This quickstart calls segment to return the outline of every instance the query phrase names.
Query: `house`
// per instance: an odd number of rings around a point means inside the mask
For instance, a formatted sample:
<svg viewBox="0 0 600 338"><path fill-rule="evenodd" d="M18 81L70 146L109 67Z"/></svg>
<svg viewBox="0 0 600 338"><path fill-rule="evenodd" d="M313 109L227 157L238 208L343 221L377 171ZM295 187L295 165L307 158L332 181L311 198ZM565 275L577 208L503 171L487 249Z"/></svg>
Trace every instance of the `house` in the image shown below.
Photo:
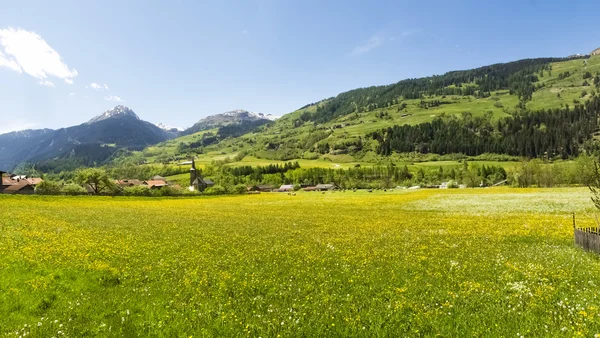
<svg viewBox="0 0 600 338"><path fill-rule="evenodd" d="M272 192L274 189L275 188L271 185L255 185L248 188L249 191L268 192Z"/></svg>
<svg viewBox="0 0 600 338"><path fill-rule="evenodd" d="M328 191L337 190L337 186L336 186L333 184L318 184L315 188L316 191Z"/></svg>
<svg viewBox="0 0 600 338"><path fill-rule="evenodd" d="M13 184L7 187L3 190L3 193L10 194L15 194L30 195L35 193L35 188L26 180L21 180L21 181L15 184Z"/></svg>
<svg viewBox="0 0 600 338"><path fill-rule="evenodd" d="M214 182L207 178L203 178L200 172L196 168L193 158L191 162L190 175L190 190L194 192L194 190L202 192L208 188L214 186Z"/></svg>
<svg viewBox="0 0 600 338"><path fill-rule="evenodd" d="M144 182L140 180L136 179L125 179L121 180L115 180L115 184L122 188L137 186L140 186L144 184Z"/></svg>
<svg viewBox="0 0 600 338"><path fill-rule="evenodd" d="M282 185L278 190L278 192L289 192L294 191L294 186L292 185Z"/></svg>
<svg viewBox="0 0 600 338"><path fill-rule="evenodd" d="M166 181L162 180L148 180L143 182L144 185L148 186L148 188L153 189L159 189L163 187L168 186L168 184Z"/></svg>
<svg viewBox="0 0 600 338"><path fill-rule="evenodd" d="M8 181L9 181L9 178L7 177L2 176L7 173L6 172L0 171L0 193L7 187L10 185Z"/></svg>
<svg viewBox="0 0 600 338"><path fill-rule="evenodd" d="M274 189L275 188L271 185L258 185L257 187L259 192L272 192Z"/></svg>

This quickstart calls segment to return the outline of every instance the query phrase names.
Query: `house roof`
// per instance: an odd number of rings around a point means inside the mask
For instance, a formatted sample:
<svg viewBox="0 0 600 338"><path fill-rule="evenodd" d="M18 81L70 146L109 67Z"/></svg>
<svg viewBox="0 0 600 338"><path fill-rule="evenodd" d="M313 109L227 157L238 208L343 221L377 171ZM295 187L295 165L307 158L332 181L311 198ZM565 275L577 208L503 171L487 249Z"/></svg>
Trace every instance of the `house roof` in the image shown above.
<svg viewBox="0 0 600 338"><path fill-rule="evenodd" d="M7 177L2 177L1 182L3 186L8 186L13 185L19 182L14 181Z"/></svg>
<svg viewBox="0 0 600 338"><path fill-rule="evenodd" d="M9 192L13 191L14 192L19 191L27 187L33 188L27 181L24 180L16 184L11 185L4 189L5 192Z"/></svg>
<svg viewBox="0 0 600 338"><path fill-rule="evenodd" d="M283 185L278 189L282 190L289 189L294 189L294 186L292 185Z"/></svg>
<svg viewBox="0 0 600 338"><path fill-rule="evenodd" d="M30 178L26 180L30 183L29 184L33 185L37 185L41 183L42 181L43 183L43 179L39 178Z"/></svg>
<svg viewBox="0 0 600 338"><path fill-rule="evenodd" d="M256 186L260 189L272 189L275 188L271 185L258 185Z"/></svg>
<svg viewBox="0 0 600 338"><path fill-rule="evenodd" d="M166 186L168 185L166 181L162 180L148 180L143 183L147 185L150 187L159 187Z"/></svg>
<svg viewBox="0 0 600 338"><path fill-rule="evenodd" d="M141 180L137 179L125 179L123 180L116 180L115 183L121 186L135 186L142 185L143 183Z"/></svg>
<svg viewBox="0 0 600 338"><path fill-rule="evenodd" d="M196 178L193 182L194 185L199 184L201 182L202 182L206 185L214 185L214 182L212 180L205 178Z"/></svg>
<svg viewBox="0 0 600 338"><path fill-rule="evenodd" d="M327 189L335 187L335 185L331 184L319 184L315 187L318 189Z"/></svg>

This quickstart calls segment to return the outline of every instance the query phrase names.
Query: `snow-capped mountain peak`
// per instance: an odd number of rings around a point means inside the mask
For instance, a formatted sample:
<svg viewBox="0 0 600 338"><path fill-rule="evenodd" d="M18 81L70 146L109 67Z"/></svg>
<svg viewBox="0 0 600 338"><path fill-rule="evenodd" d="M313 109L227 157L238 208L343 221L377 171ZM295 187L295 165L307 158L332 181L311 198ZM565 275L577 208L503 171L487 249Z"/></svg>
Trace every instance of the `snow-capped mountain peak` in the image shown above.
<svg viewBox="0 0 600 338"><path fill-rule="evenodd" d="M159 123L155 125L163 130L170 131L183 131L184 129L185 128L178 127L174 127L166 125L162 123Z"/></svg>
<svg viewBox="0 0 600 338"><path fill-rule="evenodd" d="M223 116L242 117L252 118L259 119L265 119L273 121L278 119L280 117L269 114L266 114L262 113L252 112L240 109L239 109L231 111L222 114Z"/></svg>
<svg viewBox="0 0 600 338"><path fill-rule="evenodd" d="M127 107L122 105L118 105L118 106L108 110L102 114L95 117L86 123L88 124L95 123L100 121L119 116L129 116L139 120L139 118L135 113L134 111Z"/></svg>

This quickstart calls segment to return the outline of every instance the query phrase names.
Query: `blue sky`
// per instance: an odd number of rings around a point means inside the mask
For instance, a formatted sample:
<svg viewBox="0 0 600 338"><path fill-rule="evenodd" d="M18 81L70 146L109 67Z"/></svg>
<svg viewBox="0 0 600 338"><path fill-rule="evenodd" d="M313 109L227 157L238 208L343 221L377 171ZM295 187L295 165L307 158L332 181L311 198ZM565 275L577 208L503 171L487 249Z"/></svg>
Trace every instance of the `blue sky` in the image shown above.
<svg viewBox="0 0 600 338"><path fill-rule="evenodd" d="M407 78L424 76L531 57L558 56L589 52L600 45L600 26L596 24L599 1L458 1L288 1L284 0L238 1L24 1L4 1L0 6L0 80L0 132L26 128L57 128L82 123L117 104L127 105L150 122L186 127L205 116L235 109L242 109L278 115L288 113L304 105L354 88L392 83Z"/></svg>

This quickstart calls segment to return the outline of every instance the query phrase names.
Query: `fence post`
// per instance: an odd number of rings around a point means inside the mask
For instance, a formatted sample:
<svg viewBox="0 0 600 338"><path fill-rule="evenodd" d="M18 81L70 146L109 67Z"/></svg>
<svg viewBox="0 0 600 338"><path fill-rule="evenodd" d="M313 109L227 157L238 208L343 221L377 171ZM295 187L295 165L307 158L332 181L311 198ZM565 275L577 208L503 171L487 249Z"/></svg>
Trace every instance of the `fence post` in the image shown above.
<svg viewBox="0 0 600 338"><path fill-rule="evenodd" d="M573 211L573 228L575 231L576 227L575 214Z"/></svg>

